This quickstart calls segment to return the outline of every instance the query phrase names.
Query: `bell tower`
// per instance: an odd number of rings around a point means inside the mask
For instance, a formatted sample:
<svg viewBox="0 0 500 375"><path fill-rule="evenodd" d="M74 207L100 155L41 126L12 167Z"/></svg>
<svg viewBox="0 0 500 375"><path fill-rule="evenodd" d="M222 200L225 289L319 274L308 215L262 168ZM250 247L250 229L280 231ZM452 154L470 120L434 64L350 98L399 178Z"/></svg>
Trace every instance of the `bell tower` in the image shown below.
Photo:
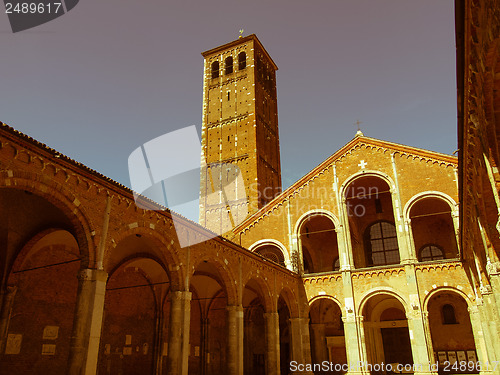
<svg viewBox="0 0 500 375"><path fill-rule="evenodd" d="M246 216L255 212L281 192L281 181L276 82L276 72L278 68L256 36L253 34L201 53L204 58L204 79L202 125L202 164L207 168L202 168L200 194L200 224L219 233L224 233L243 220ZM234 185L235 191L227 192L214 199L209 196L218 190L215 181L220 179L214 175L212 165L224 165L225 170L239 170L241 178ZM231 225L224 225L221 217L229 214Z"/></svg>

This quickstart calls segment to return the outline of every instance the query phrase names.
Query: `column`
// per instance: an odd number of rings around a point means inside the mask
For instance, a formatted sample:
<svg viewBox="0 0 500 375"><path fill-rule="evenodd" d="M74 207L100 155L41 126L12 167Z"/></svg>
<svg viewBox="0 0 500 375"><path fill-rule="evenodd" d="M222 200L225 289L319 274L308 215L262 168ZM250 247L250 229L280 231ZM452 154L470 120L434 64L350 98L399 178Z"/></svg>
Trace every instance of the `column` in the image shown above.
<svg viewBox="0 0 500 375"><path fill-rule="evenodd" d="M167 370L168 375L188 375L189 346L190 324L190 310L191 292L185 291L177 291L171 292L170 297L171 304L170 309L170 319L169 326L168 347Z"/></svg>
<svg viewBox="0 0 500 375"><path fill-rule="evenodd" d="M243 326L244 322L243 307L240 305L236 306L227 306L228 316L227 320L228 328L228 349L227 361L228 375L243 375Z"/></svg>
<svg viewBox="0 0 500 375"><path fill-rule="evenodd" d="M201 346L200 350L201 360L201 375L206 375L208 367L207 355L209 352L209 327L210 323L208 318L203 318L201 324Z"/></svg>
<svg viewBox="0 0 500 375"><path fill-rule="evenodd" d="M280 375L280 354L279 331L279 316L277 312L272 312L268 313L263 313L266 321L266 349L267 359L266 361L267 371L266 375Z"/></svg>
<svg viewBox="0 0 500 375"><path fill-rule="evenodd" d="M407 314L409 334L410 338L413 360L415 366L415 374L429 374L438 370L436 369L432 369L430 365L434 357L430 355L430 350L432 350L432 343L428 339L425 328L424 317L423 315L416 305L414 305L414 310Z"/></svg>
<svg viewBox="0 0 500 375"><path fill-rule="evenodd" d="M312 335L312 341L314 350L313 363L320 363L327 360L326 344L325 333L325 324L321 323L311 323Z"/></svg>
<svg viewBox="0 0 500 375"><path fill-rule="evenodd" d="M81 269L78 275L78 281L79 281L73 326L68 364L68 374L72 375L91 374L96 374L97 368L98 354L103 316L105 293L108 275L103 270L87 269Z"/></svg>
<svg viewBox="0 0 500 375"><path fill-rule="evenodd" d="M291 361L295 361L297 365L302 364L310 364L311 362L310 337L309 339L309 318L291 318L290 321L291 343ZM300 374L308 374L312 375L312 372L305 372L305 371ZM297 374L300 372L291 372Z"/></svg>
<svg viewBox="0 0 500 375"><path fill-rule="evenodd" d="M0 354L3 354L5 350L5 347L8 334L8 330L11 312L17 288L16 286L7 286L6 290L2 290L0 300L2 303L0 306Z"/></svg>

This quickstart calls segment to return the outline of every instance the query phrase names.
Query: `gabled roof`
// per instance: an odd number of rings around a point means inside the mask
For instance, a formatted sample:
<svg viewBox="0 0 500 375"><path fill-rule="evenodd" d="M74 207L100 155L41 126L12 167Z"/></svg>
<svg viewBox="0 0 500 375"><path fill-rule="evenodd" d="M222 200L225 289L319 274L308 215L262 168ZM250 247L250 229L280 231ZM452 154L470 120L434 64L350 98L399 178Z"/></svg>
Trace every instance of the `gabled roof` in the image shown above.
<svg viewBox="0 0 500 375"><path fill-rule="evenodd" d="M231 231L234 233L238 233L275 206L285 201L299 188L305 184L331 165L360 145L369 145L381 147L402 154L406 154L442 163L443 162L457 167L457 157L450 155L395 143L364 136L365 135L358 135L336 152L289 187L278 195L266 205L248 217Z"/></svg>

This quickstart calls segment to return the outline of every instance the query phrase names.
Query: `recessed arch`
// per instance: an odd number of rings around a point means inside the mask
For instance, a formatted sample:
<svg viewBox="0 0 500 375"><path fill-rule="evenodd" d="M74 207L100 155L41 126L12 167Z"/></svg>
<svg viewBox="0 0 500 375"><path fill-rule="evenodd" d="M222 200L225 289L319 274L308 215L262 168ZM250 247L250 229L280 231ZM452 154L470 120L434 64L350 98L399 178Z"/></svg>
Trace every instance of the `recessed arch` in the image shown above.
<svg viewBox="0 0 500 375"><path fill-rule="evenodd" d="M476 306L474 302L469 298L465 292L457 288L452 287L448 286L440 286L434 289L433 289L425 296L422 307L424 311L428 311L428 304L430 299L437 294L445 292L455 293L464 299L470 309Z"/></svg>
<svg viewBox="0 0 500 375"><path fill-rule="evenodd" d="M419 201L426 198L436 198L441 199L449 205L451 210L453 214L458 214L458 205L452 197L445 193L438 191L424 191L416 194L407 201L404 207L403 211L404 219L409 220L410 211L413 205Z"/></svg>
<svg viewBox="0 0 500 375"><path fill-rule="evenodd" d="M300 233L300 228L304 223L307 219L309 217L313 215L320 215L325 216L332 220L333 223L336 228L340 227L340 222L338 218L330 211L323 209L316 209L308 211L300 216L297 220L294 226L293 233L298 236Z"/></svg>
<svg viewBox="0 0 500 375"><path fill-rule="evenodd" d="M287 286L283 286L279 294L277 295L280 297L285 301L290 313L290 318L298 318L299 316L299 309L297 297L295 295L294 291ZM276 303L279 302L277 298Z"/></svg>
<svg viewBox="0 0 500 375"><path fill-rule="evenodd" d="M152 258L157 258L168 272L172 290L180 290L185 273L185 268L180 266L181 262L175 249L167 239L158 232L150 228L138 226L134 228L125 228L121 231L117 231L112 237L108 238L108 242L104 256L104 268L108 273L124 260L133 257L137 254L145 255L150 254Z"/></svg>
<svg viewBox="0 0 500 375"><path fill-rule="evenodd" d="M387 287L377 287L373 288L366 292L361 296L358 308L358 315L361 316L363 312L364 307L369 299L377 295L387 295L396 299L401 303L406 313L408 310L408 303L405 298L404 298L398 293L394 289Z"/></svg>
<svg viewBox="0 0 500 375"><path fill-rule="evenodd" d="M318 300L323 299L327 299L332 301L336 303L339 308L343 311L343 306L339 299L333 296L326 294L322 295L318 295L311 298L308 302L309 307L315 302Z"/></svg>
<svg viewBox="0 0 500 375"><path fill-rule="evenodd" d="M250 251L258 253L261 249L265 249L266 246L274 247L277 251L281 253L282 263L279 259L281 254L276 254L278 261L274 259L275 258L270 259L290 269L291 265L289 253L285 246L279 241L274 239L263 239L258 241L257 241L249 247ZM262 255L266 257L265 253L260 255Z"/></svg>
<svg viewBox="0 0 500 375"><path fill-rule="evenodd" d="M82 267L88 268L92 266L94 262L94 245L91 233L93 230L94 226L91 220L86 213L84 206L75 204L78 200L73 193L69 192L66 186L55 181L51 180L46 183L46 179L42 176L24 171L22 177L18 176L18 172L14 171L14 176L0 180L0 194L4 191L15 191L19 193L24 192L28 194L32 194L40 199L44 200L62 212L70 224L71 228L64 228L70 231L77 241L82 262ZM24 243L17 246L18 252ZM32 237L32 232L29 236Z"/></svg>
<svg viewBox="0 0 500 375"><path fill-rule="evenodd" d="M391 194L395 189L395 184L391 177L387 174L383 172L374 170L363 170L352 175L345 180L342 184L340 188L340 196L345 198L347 191L346 191L351 183L358 179L366 177L376 177L380 178L386 182L390 189Z"/></svg>

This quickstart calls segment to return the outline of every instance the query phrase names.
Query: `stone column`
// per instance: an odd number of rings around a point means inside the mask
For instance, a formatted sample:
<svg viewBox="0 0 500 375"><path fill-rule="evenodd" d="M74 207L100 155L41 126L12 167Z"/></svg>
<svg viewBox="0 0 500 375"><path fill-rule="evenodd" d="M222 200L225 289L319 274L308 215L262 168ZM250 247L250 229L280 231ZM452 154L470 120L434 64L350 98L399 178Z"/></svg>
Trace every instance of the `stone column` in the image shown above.
<svg viewBox="0 0 500 375"><path fill-rule="evenodd" d="M312 335L312 340L314 351L314 355L312 359L314 363L320 363L323 361L327 360L326 344L325 333L325 323L311 323Z"/></svg>
<svg viewBox="0 0 500 375"><path fill-rule="evenodd" d="M201 375L207 375L208 366L207 355L209 352L209 327L210 323L208 318L203 318L201 324L201 345L200 349L201 363Z"/></svg>
<svg viewBox="0 0 500 375"><path fill-rule="evenodd" d="M291 361L294 361L298 364L307 364L311 363L311 352L310 348L309 327L309 318L291 318L290 321L291 343ZM301 372L301 374L308 374L312 375L312 372ZM298 375L298 372L293 373Z"/></svg>
<svg viewBox="0 0 500 375"><path fill-rule="evenodd" d="M68 374L72 375L95 374L97 370L98 356L99 347L104 308L105 293L108 275L103 270L89 269L81 269L78 275L79 281L75 311L68 363Z"/></svg>
<svg viewBox="0 0 500 375"><path fill-rule="evenodd" d="M228 314L227 319L228 329L227 366L229 375L243 375L243 328L244 320L243 307L240 305L236 306L227 306L227 310Z"/></svg>
<svg viewBox="0 0 500 375"><path fill-rule="evenodd" d="M481 319L478 307L474 305L468 308L470 320L472 328L477 355L477 360L482 364L491 363L488 357L487 349L483 331L481 324ZM485 369L479 372L482 373L486 373Z"/></svg>
<svg viewBox="0 0 500 375"><path fill-rule="evenodd" d="M347 362L349 364L348 375L360 374L364 374L364 368L360 364L367 362L362 321L363 317L361 316L356 318L355 314L347 312L346 317L342 318L344 323L344 328Z"/></svg>
<svg viewBox="0 0 500 375"><path fill-rule="evenodd" d="M277 312L272 312L268 313L263 313L266 321L266 352L267 358L266 362L267 370L266 375L280 375L280 354L279 331L279 316Z"/></svg>
<svg viewBox="0 0 500 375"><path fill-rule="evenodd" d="M190 310L191 292L185 291L177 291L171 292L170 297L171 304L170 309L170 319L169 326L168 347L167 370L168 375L188 375L189 346L190 324Z"/></svg>
<svg viewBox="0 0 500 375"><path fill-rule="evenodd" d="M415 369L415 374L429 374L433 372L430 366L433 358L430 355L429 351L432 350L432 343L428 341L428 336L426 333L425 328L424 317L416 305L413 305L415 309L407 315L410 340L413 359L413 363L418 366Z"/></svg>
<svg viewBox="0 0 500 375"><path fill-rule="evenodd" d="M0 310L0 355L4 353L8 334L8 330L12 308L14 300L15 295L17 291L17 286L7 286L6 290L2 290L1 293L0 299L2 302Z"/></svg>

